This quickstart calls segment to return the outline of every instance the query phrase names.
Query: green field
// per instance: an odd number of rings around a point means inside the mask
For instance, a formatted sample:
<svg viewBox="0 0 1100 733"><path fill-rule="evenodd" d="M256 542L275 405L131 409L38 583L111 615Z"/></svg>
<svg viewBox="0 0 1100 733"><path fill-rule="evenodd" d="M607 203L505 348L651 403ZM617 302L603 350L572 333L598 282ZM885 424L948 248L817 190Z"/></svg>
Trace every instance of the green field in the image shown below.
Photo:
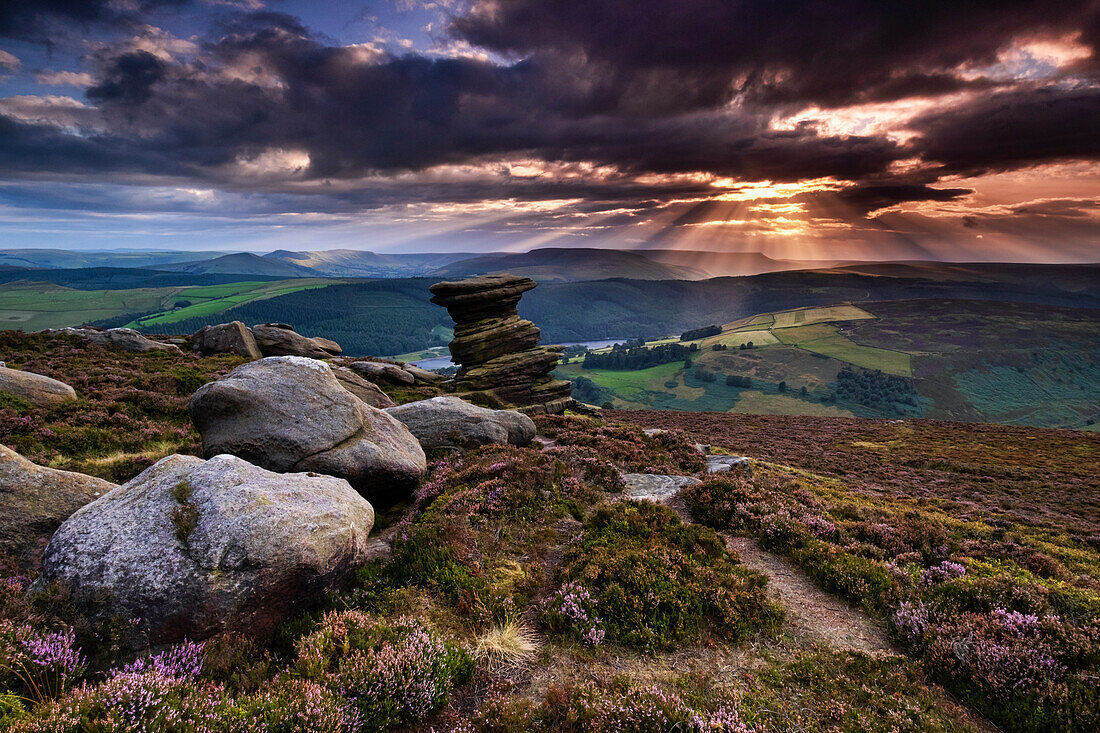
<svg viewBox="0 0 1100 733"><path fill-rule="evenodd" d="M321 288L349 281L315 278L265 282L243 282L209 286L200 286L181 288L176 299L192 301L192 305L137 319L128 325L132 327L146 327L172 324L189 318L212 315L241 304L272 298L300 291Z"/></svg>
<svg viewBox="0 0 1100 733"><path fill-rule="evenodd" d="M852 415L863 417L922 417L1096 430L1100 417L1096 395L1100 393L1100 317L1096 312L1035 305L975 301L922 300L893 303L872 303L861 309L849 305L756 315L723 325L723 333L700 340L693 368L685 373L682 361L665 366L666 372L585 370L575 363L558 370L566 379L584 375L605 392L600 401L611 401L616 407L757 414ZM838 394L838 372L851 368L907 378L915 403L873 403L850 393ZM733 387L725 383L729 375L752 380L748 388ZM700 368L716 376L714 380L700 380L695 372ZM739 349L741 343L749 341L762 348ZM715 344L726 344L728 349L713 351Z"/></svg>
<svg viewBox="0 0 1100 733"><path fill-rule="evenodd" d="M237 305L271 298L302 290L326 287L346 281L328 279L310 278L279 281L249 281L209 286L187 286L117 290L78 290L52 284L19 282L0 286L0 329L32 331L78 325L109 319L156 312L125 324L132 327L167 325L195 316L215 314ZM189 301L191 305L181 308L174 307L178 301Z"/></svg>
<svg viewBox="0 0 1100 733"><path fill-rule="evenodd" d="M912 376L911 355L903 352L856 344L840 331L836 325L824 323L810 325L775 329L772 333L783 343L840 360L863 368L877 370L900 376Z"/></svg>

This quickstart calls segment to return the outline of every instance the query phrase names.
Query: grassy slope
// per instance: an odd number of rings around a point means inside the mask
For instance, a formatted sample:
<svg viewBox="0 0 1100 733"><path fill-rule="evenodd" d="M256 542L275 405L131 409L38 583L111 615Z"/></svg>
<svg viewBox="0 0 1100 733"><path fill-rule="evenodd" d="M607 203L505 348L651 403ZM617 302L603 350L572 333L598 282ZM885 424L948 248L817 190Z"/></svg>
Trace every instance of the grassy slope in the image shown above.
<svg viewBox="0 0 1100 733"><path fill-rule="evenodd" d="M664 388L647 375L619 371L613 380L569 364L561 374L589 376L598 386L625 391L616 405L621 407L775 414L898 416L853 403L822 404L833 388L837 372L847 364L913 378L922 403L918 413L928 417L1058 427L1088 428L1087 420L1100 420L1095 396L1100 387L1100 316L1094 311L1011 303L923 300L796 310L748 317L723 325L723 333L697 341L701 349L693 361L719 375L715 382L697 382L677 367L668 377L696 388L695 394ZM754 382L750 390L725 387L724 375L750 376ZM741 351L740 344L749 341L762 348ZM710 351L714 344L727 344L728 351ZM790 389L781 394L776 387L784 380Z"/></svg>
<svg viewBox="0 0 1100 733"><path fill-rule="evenodd" d="M13 283L0 286L0 329L16 329L32 331L78 325L125 315L163 311L139 320L142 326L166 325L191 317L216 313L244 303L271 298L305 289L325 287L342 282L338 280L314 279L297 279L282 281L250 281L208 286L179 286L117 290L77 290L46 283ZM173 305L180 300L190 301L193 305L173 311Z"/></svg>
<svg viewBox="0 0 1100 733"><path fill-rule="evenodd" d="M171 324L188 318L211 315L245 303L272 298L300 291L321 288L347 281L318 278L308 278L283 281L265 282L252 281L222 285L189 287L180 293L180 298L191 301L194 305L138 319L127 325L144 327Z"/></svg>

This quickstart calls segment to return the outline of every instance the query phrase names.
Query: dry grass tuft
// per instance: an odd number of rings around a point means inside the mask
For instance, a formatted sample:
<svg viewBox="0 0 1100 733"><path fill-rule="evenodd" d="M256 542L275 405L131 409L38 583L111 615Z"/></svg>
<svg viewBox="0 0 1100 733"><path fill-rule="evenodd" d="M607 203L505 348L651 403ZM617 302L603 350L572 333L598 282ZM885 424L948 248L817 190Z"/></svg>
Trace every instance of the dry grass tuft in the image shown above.
<svg viewBox="0 0 1100 733"><path fill-rule="evenodd" d="M541 645L536 633L522 622L517 620L511 620L501 624L495 624L479 638L476 645L475 654L479 661L484 661L491 670L509 666L520 666L530 662L536 655Z"/></svg>

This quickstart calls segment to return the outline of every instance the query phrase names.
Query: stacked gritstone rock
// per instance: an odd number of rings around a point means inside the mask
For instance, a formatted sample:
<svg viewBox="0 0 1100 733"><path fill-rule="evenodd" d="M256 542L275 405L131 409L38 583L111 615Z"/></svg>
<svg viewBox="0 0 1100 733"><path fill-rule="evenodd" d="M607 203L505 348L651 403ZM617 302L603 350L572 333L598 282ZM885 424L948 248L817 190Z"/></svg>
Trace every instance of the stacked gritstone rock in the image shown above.
<svg viewBox="0 0 1100 733"><path fill-rule="evenodd" d="M551 373L557 366L562 351L562 347L538 346L541 331L533 323L518 317L517 306L523 293L536 287L536 282L529 278L505 274L481 276L460 281L444 281L431 286L432 302L446 308L455 322L454 337L450 344L452 359L461 366L454 380L458 391L490 395L501 402L526 408L528 412L561 412L570 402L571 383L554 379Z"/></svg>

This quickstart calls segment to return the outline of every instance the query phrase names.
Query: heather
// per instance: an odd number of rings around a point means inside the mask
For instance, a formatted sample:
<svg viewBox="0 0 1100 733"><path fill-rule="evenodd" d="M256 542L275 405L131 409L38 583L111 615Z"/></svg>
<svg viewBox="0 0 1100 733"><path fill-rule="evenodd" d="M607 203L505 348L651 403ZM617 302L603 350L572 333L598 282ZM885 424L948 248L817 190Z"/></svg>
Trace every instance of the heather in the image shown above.
<svg viewBox="0 0 1100 733"><path fill-rule="evenodd" d="M80 399L51 407L35 407L0 392L0 441L35 463L89 474L117 482L128 480L160 458L173 453L200 454L200 440L188 417L187 406L191 394L201 385L224 374L242 361L228 356L208 358L162 352L128 353L91 346L77 337L0 331L0 350L8 366L56 378L73 386Z"/></svg>
<svg viewBox="0 0 1100 733"><path fill-rule="evenodd" d="M558 445L588 448L614 463L624 471L669 474L692 473L705 469L705 463L701 454L682 433L674 431L661 431L651 435L636 426L620 423L612 423L586 417L547 415L536 420L540 433L554 440Z"/></svg>
<svg viewBox="0 0 1100 733"><path fill-rule="evenodd" d="M1093 730L1100 722L1100 707L1094 682L1100 663L1100 559L1095 549L1069 536L1011 522L1011 516L993 510L961 514L922 500L876 496L853 490L846 481L770 465L758 465L752 477L725 475L688 488L684 496L695 518L711 526L755 535L766 548L792 557L818 584L887 619L896 637L934 676L999 723L1012 730Z"/></svg>
<svg viewBox="0 0 1100 733"><path fill-rule="evenodd" d="M605 638L646 650L674 648L678 643L698 639L703 631L734 641L777 625L783 613L766 600L766 577L738 566L738 559L726 550L720 538L707 528L683 523L670 509L653 503L624 501L596 508L585 522L583 536L567 553L561 571L565 584L548 602L540 617L549 630L595 646Z"/></svg>

